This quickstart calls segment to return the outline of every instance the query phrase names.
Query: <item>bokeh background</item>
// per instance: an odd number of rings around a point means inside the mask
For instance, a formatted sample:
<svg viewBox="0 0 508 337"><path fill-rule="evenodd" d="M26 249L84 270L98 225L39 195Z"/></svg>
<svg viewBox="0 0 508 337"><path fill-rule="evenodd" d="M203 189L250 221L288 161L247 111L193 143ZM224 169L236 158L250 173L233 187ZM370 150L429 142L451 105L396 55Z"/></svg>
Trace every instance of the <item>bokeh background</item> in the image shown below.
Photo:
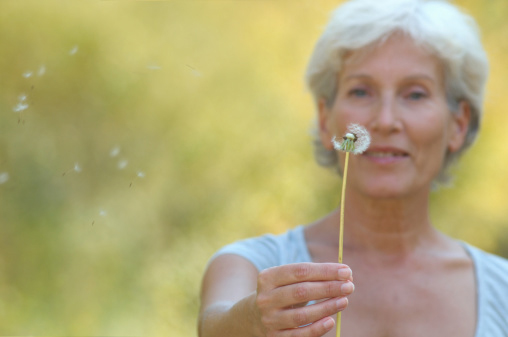
<svg viewBox="0 0 508 337"><path fill-rule="evenodd" d="M222 0L149 2L145 1L22 1L0 1L0 335L149 336L195 336L200 279L209 257L224 244L242 238L267 232L279 233L298 224L310 222L335 208L339 200L340 181L334 174L317 166L313 160L309 131L314 115L313 103L303 83L303 72L312 48L337 1L319 0L261 1ZM504 0L464 0L456 2L477 19L491 62L492 73L488 85L482 134L456 170L455 188L437 191L432 197L432 215L435 225L446 233L503 256L508 256L508 156L507 107L508 2Z"/></svg>

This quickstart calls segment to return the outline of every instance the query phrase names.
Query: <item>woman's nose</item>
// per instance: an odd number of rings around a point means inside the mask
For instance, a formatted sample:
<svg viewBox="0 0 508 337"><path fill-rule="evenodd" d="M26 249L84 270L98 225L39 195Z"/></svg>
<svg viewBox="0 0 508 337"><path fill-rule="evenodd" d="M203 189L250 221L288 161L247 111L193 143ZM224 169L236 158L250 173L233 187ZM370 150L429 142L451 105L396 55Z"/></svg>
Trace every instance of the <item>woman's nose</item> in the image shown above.
<svg viewBox="0 0 508 337"><path fill-rule="evenodd" d="M376 131L382 133L390 133L396 131L400 131L402 126L396 106L396 102L394 98L390 96L385 96L387 97L383 97L374 109L372 118L371 129L372 131Z"/></svg>

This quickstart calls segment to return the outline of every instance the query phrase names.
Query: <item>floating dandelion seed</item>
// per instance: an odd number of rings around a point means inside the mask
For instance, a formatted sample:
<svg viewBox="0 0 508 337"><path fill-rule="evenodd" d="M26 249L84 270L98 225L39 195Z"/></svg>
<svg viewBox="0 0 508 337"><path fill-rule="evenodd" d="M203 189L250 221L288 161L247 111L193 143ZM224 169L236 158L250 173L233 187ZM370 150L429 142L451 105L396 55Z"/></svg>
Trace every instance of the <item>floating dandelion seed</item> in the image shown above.
<svg viewBox="0 0 508 337"><path fill-rule="evenodd" d="M186 66L192 70L192 74L197 77L200 77L202 75L200 71L199 71L195 68L187 64Z"/></svg>
<svg viewBox="0 0 508 337"><path fill-rule="evenodd" d="M31 71L27 71L25 72L21 75L25 78L28 78L32 76L33 74L33 72Z"/></svg>
<svg viewBox="0 0 508 337"><path fill-rule="evenodd" d="M26 110L29 106L29 105L23 102L18 102L16 106L13 109L14 112L20 112Z"/></svg>
<svg viewBox="0 0 508 337"><path fill-rule="evenodd" d="M62 173L62 176L64 176L68 173L72 171L77 172L75 173L80 173L82 170L81 166L77 162L75 163L73 168L68 170L68 171Z"/></svg>
<svg viewBox="0 0 508 337"><path fill-rule="evenodd" d="M136 178L145 178L145 173L141 171L138 171L136 175ZM133 181L131 181L129 185L129 188L132 187Z"/></svg>
<svg viewBox="0 0 508 337"><path fill-rule="evenodd" d="M345 152L345 160L342 187L342 192L340 210L339 251L338 258L338 262L342 264L343 256L343 240L344 218L345 194L347 177L348 167L349 153L360 154L367 150L370 144L370 136L368 132L364 127L357 124L350 124L347 129L347 133L343 136L342 140L337 140L335 136L333 137L332 142L335 149L341 151ZM341 317L341 312L339 312L337 316L337 325L336 336L340 337Z"/></svg>
<svg viewBox="0 0 508 337"><path fill-rule="evenodd" d="M116 146L118 147L113 147L115 148L111 149L110 154L111 157L115 157L118 156L119 152L120 154L120 147Z"/></svg>
<svg viewBox="0 0 508 337"><path fill-rule="evenodd" d="M128 161L126 160L122 160L118 162L117 166L119 170L122 170L126 168L128 164Z"/></svg>
<svg viewBox="0 0 508 337"><path fill-rule="evenodd" d="M108 216L107 215L107 211L103 209L100 209L99 212L99 216L104 217ZM96 222L95 219L93 219L91 225L93 226L95 223Z"/></svg>
<svg viewBox="0 0 508 337"><path fill-rule="evenodd" d="M0 174L0 185L6 183L9 179L9 174L7 172L3 172L1 173Z"/></svg>
<svg viewBox="0 0 508 337"><path fill-rule="evenodd" d="M18 96L18 102L15 107L14 105L13 111L16 112L20 112L26 110L29 106L27 102L26 104L27 96L27 95L23 93Z"/></svg>
<svg viewBox="0 0 508 337"><path fill-rule="evenodd" d="M69 55L75 55L78 51L79 47L77 45L75 46L69 51Z"/></svg>
<svg viewBox="0 0 508 337"><path fill-rule="evenodd" d="M43 76L45 74L46 70L46 69L45 65L41 65L38 70L37 75L39 76Z"/></svg>

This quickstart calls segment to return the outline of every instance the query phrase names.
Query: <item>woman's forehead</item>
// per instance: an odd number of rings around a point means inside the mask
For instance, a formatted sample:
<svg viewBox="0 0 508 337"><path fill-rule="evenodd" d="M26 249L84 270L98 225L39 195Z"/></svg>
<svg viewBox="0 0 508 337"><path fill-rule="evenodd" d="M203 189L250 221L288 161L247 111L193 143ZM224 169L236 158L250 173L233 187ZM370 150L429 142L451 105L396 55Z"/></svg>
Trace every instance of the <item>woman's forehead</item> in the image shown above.
<svg viewBox="0 0 508 337"><path fill-rule="evenodd" d="M343 66L340 72L339 76L342 80L354 78L367 78L376 74L375 73L393 76L397 75L406 77L427 79L433 81L441 81L443 72L441 60L427 48L426 48L409 37L395 35L389 38L356 50L351 50L346 53L343 58Z"/></svg>

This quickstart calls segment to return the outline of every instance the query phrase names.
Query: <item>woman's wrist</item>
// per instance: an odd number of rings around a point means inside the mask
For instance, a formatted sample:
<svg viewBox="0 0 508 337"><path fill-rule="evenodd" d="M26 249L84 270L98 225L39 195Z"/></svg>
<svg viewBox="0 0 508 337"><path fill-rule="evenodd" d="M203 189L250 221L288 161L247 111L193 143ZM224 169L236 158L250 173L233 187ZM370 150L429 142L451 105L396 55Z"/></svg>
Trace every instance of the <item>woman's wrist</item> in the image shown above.
<svg viewBox="0 0 508 337"><path fill-rule="evenodd" d="M259 316L256 307L256 292L254 292L235 303L224 302L214 304L204 310L200 316L199 333L200 337L232 336L259 337L264 337L264 333L260 325Z"/></svg>
<svg viewBox="0 0 508 337"><path fill-rule="evenodd" d="M236 303L230 309L231 313L231 317L235 318L246 336L255 337L264 337L265 335L264 331L261 324L260 319L259 311L257 309L256 301L257 293L253 291L252 293Z"/></svg>

